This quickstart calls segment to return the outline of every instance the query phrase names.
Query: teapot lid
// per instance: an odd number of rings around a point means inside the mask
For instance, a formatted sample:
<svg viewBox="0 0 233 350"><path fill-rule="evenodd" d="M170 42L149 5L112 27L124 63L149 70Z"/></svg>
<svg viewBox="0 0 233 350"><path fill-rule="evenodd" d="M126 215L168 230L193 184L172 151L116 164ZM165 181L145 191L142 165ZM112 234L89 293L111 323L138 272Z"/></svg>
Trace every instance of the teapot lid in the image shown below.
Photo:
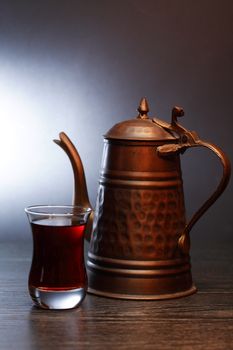
<svg viewBox="0 0 233 350"><path fill-rule="evenodd" d="M176 140L178 136L176 136L170 132L159 123L154 119L149 118L147 114L149 111L148 103L146 98L142 98L138 110L139 114L136 118L124 121L117 124L112 127L103 137L107 139L130 140L154 141L171 140ZM164 126L167 123L163 122Z"/></svg>

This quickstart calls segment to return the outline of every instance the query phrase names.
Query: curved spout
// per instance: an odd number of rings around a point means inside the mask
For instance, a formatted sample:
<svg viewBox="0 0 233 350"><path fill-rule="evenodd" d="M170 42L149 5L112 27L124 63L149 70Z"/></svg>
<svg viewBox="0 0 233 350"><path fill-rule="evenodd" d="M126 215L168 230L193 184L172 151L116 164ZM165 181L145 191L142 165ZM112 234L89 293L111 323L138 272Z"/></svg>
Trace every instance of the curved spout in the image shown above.
<svg viewBox="0 0 233 350"><path fill-rule="evenodd" d="M89 199L87 189L85 175L83 165L81 159L77 150L74 145L69 138L63 131L59 135L60 140L52 140L57 144L63 149L69 158L71 162L72 167L74 176L74 187L73 204L85 207L88 207L92 209ZM89 217L89 219L85 233L85 239L90 240L93 218L93 210Z"/></svg>

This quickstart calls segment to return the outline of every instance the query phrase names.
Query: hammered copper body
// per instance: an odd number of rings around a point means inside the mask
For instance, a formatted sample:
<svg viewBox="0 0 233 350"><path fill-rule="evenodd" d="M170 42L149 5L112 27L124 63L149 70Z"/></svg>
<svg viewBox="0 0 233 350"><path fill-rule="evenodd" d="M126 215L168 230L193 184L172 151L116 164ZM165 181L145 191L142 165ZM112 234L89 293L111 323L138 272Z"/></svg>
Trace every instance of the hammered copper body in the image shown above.
<svg viewBox="0 0 233 350"><path fill-rule="evenodd" d="M177 123L177 117L183 116L183 110L177 107L173 108L172 123L168 124L157 119L151 119L147 116L148 110L147 100L143 99L140 104L138 117L115 125L104 137L104 148L94 221L87 261L89 292L104 296L129 299L162 299L180 297L194 293L196 289L192 281L189 251L189 232L192 226L225 189L230 175L230 164L224 153L214 145L201 141L195 133L186 130ZM193 146L202 146L210 148L220 157L224 170L222 179L216 191L204 204L188 223L186 223L182 176L180 165L180 153ZM64 148L71 158L69 149L77 151L65 134L61 134L61 141L56 141ZM77 177L83 171L81 163L73 162L73 167ZM82 197L88 200L84 176L81 185L83 189Z"/></svg>

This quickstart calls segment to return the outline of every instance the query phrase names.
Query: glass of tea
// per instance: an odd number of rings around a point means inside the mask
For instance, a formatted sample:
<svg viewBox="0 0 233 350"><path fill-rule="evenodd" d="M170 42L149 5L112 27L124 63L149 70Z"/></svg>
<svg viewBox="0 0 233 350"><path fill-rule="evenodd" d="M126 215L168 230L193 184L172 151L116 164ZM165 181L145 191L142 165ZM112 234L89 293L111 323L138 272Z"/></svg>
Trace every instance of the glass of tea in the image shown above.
<svg viewBox="0 0 233 350"><path fill-rule="evenodd" d="M91 209L77 206L53 206L40 205L27 207L25 211L28 217L31 227L33 239L33 255L28 284L30 296L36 305L45 309L70 309L79 306L85 297L87 288L87 278L84 260L84 232Z"/></svg>

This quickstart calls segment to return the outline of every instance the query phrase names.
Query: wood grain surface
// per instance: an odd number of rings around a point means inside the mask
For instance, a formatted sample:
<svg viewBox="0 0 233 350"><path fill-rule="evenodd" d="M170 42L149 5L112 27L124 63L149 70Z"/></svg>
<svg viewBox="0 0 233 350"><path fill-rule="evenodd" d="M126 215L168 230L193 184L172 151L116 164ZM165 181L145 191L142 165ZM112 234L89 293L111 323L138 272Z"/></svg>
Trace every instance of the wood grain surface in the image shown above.
<svg viewBox="0 0 233 350"><path fill-rule="evenodd" d="M45 311L33 307L27 291L27 279L31 256L31 244L27 242L2 242L0 246L0 299L1 303L0 316L0 349L25 349L88 349L92 350L115 349L163 349L201 349L224 350L233 349L233 262L232 245L228 245L211 249L199 249L193 256L193 274L194 280L199 290L197 294L180 299L163 301L127 301L104 298L88 295L80 308L68 311Z"/></svg>

